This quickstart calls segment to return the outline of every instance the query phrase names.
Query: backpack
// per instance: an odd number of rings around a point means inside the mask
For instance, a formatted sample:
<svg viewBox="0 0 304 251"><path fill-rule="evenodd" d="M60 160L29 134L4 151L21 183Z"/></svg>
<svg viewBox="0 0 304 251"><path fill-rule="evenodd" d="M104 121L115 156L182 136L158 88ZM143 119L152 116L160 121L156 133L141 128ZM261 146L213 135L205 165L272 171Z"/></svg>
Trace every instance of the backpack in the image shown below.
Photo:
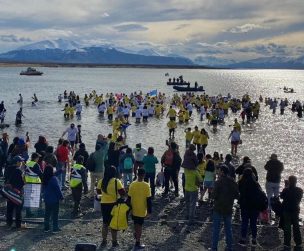
<svg viewBox="0 0 304 251"><path fill-rule="evenodd" d="M131 157L126 157L124 160L123 164L123 168L126 170L129 170L133 168L133 161Z"/></svg>
<svg viewBox="0 0 304 251"><path fill-rule="evenodd" d="M260 211L261 212L262 212L268 208L268 199L265 193L262 189L259 189L257 193L257 196L256 209Z"/></svg>
<svg viewBox="0 0 304 251"><path fill-rule="evenodd" d="M164 164L167 166L172 166L174 157L174 154L172 150L167 150L164 155Z"/></svg>
<svg viewBox="0 0 304 251"><path fill-rule="evenodd" d="M93 153L91 153L88 159L85 167L87 167L85 168L91 172L94 172L95 170L95 162Z"/></svg>

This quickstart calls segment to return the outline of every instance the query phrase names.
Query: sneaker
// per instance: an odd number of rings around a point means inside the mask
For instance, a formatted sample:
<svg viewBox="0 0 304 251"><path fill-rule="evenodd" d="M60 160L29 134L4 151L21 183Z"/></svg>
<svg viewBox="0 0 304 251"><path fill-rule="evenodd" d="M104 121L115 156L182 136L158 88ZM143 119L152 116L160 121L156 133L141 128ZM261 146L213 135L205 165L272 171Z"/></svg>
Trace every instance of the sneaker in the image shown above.
<svg viewBox="0 0 304 251"><path fill-rule="evenodd" d="M145 249L145 245L144 244L136 243L135 246L135 250L138 250Z"/></svg>
<svg viewBox="0 0 304 251"><path fill-rule="evenodd" d="M257 246L257 240L256 239L252 239L251 244L253 246Z"/></svg>
<svg viewBox="0 0 304 251"><path fill-rule="evenodd" d="M57 233L61 232L61 228L60 230L59 228L52 231L53 234L57 234Z"/></svg>
<svg viewBox="0 0 304 251"><path fill-rule="evenodd" d="M119 243L116 241L112 241L112 247L114 248L119 246Z"/></svg>
<svg viewBox="0 0 304 251"><path fill-rule="evenodd" d="M245 245L246 247L246 241L244 240L240 240L238 243L239 245L244 247Z"/></svg>
<svg viewBox="0 0 304 251"><path fill-rule="evenodd" d="M105 240L104 239L100 245L100 248L102 248L107 246L107 241Z"/></svg>

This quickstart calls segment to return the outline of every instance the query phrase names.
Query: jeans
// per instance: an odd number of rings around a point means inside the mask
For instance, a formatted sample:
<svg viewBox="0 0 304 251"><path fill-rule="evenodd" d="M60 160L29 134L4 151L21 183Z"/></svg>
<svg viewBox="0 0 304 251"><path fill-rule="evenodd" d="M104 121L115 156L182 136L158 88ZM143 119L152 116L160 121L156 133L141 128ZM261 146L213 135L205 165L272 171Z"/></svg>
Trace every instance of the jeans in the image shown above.
<svg viewBox="0 0 304 251"><path fill-rule="evenodd" d="M301 245L302 244L302 240L301 235L299 224L299 217L298 213L294 212L295 213L283 212L283 221L284 241L284 245L290 246L291 242L291 224L293 227L293 231L294 241L297 246Z"/></svg>
<svg viewBox="0 0 304 251"><path fill-rule="evenodd" d="M203 144L201 147L201 153L203 153L204 157L206 155L205 148L206 150L207 144Z"/></svg>
<svg viewBox="0 0 304 251"><path fill-rule="evenodd" d="M187 217L190 222L193 221L195 214L196 205L198 198L198 191L191 192L189 191L185 191L185 195L186 209L186 213Z"/></svg>
<svg viewBox="0 0 304 251"><path fill-rule="evenodd" d="M49 204L45 203L45 209L44 224L44 228L45 230L49 230L50 217L51 218L52 216L53 226L53 231L58 230L58 222L59 206L59 202L54 204Z"/></svg>
<svg viewBox="0 0 304 251"><path fill-rule="evenodd" d="M8 226L11 226L13 223L13 214L15 210L15 215L16 227L19 228L21 227L21 221L22 217L21 213L23 205L19 205L19 206L15 204L9 200L7 200L7 207L6 222Z"/></svg>
<svg viewBox="0 0 304 251"><path fill-rule="evenodd" d="M169 186L170 178L171 178L174 184L175 189L175 193L178 194L178 174L177 170L171 167L165 167L164 171L165 181L165 193L168 193L169 191Z"/></svg>
<svg viewBox="0 0 304 251"><path fill-rule="evenodd" d="M154 173L146 173L145 178L144 180L146 180L144 181L150 183L152 197L156 196L155 195L155 178L156 174Z"/></svg>
<svg viewBox="0 0 304 251"><path fill-rule="evenodd" d="M266 192L268 200L268 206L270 210L271 208L271 200L270 200L272 196L278 197L280 193L279 194L280 187L280 183L266 182Z"/></svg>
<svg viewBox="0 0 304 251"><path fill-rule="evenodd" d="M123 173L123 176L124 188L128 187L128 181L130 185L131 182L132 183L133 180L132 179L133 173L131 172L129 173Z"/></svg>
<svg viewBox="0 0 304 251"><path fill-rule="evenodd" d="M104 173L102 172L90 172L91 180L91 193L94 193L95 189L95 184L98 183L99 180L103 179L104 175Z"/></svg>
<svg viewBox="0 0 304 251"><path fill-rule="evenodd" d="M57 176L59 183L60 189L65 186L66 172L66 164L65 162L61 162L59 160L56 167L57 171L62 170L62 172L59 172L58 176Z"/></svg>
<svg viewBox="0 0 304 251"><path fill-rule="evenodd" d="M213 225L212 246L212 250L217 250L219 238L221 227L221 221L224 221L225 234L226 238L226 243L228 250L232 250L232 241L233 243L232 234L232 225L231 220L232 222L232 216L230 215L222 215L216 212L214 212L213 215Z"/></svg>
<svg viewBox="0 0 304 251"><path fill-rule="evenodd" d="M242 220L241 227L241 233L242 239L246 239L247 235L248 227L249 222L250 222L250 226L253 240L254 239L256 239L257 235L257 219L259 215L259 213L257 210L241 209L241 216Z"/></svg>

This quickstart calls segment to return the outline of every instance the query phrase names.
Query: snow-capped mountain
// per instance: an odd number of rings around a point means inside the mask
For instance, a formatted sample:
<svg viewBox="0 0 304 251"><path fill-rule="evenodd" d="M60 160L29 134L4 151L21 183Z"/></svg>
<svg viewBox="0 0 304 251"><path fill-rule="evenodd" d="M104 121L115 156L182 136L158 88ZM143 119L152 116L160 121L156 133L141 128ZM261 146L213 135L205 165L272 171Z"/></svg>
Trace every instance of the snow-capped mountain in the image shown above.
<svg viewBox="0 0 304 251"><path fill-rule="evenodd" d="M62 39L59 39L55 40L45 40L34 43L20 47L17 49L15 50L39 50L52 49L71 50L76 50L82 48L83 46L74 41Z"/></svg>

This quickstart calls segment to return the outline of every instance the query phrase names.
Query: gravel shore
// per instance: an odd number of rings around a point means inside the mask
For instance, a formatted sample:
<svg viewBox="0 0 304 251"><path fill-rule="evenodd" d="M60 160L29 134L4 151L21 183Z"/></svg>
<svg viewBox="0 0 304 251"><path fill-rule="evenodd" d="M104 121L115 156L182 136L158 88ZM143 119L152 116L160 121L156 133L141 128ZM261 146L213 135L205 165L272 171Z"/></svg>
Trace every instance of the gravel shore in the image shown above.
<svg viewBox="0 0 304 251"><path fill-rule="evenodd" d="M17 231L8 229L5 225L4 216L0 224L0 250L14 250L18 251L37 250L49 251L58 250L74 250L76 243L93 243L97 245L98 250L114 250L111 246L110 235L107 248L101 249L99 247L101 240L101 228L102 224L100 212L94 212L92 199L84 196L82 202L82 209L83 215L77 219L72 219L70 216L72 205L71 195L67 195L60 208L60 226L62 230L59 234L43 233L43 215L39 214L37 218L25 220L27 229ZM146 250L207 250L211 247L212 231L212 206L205 203L197 207L197 223L189 227L185 221L185 206L182 196L176 199L172 193L168 197L164 198L160 195L157 195L153 204L153 214L146 220L142 239L144 244L146 244ZM254 248L250 246L246 249L235 244L235 250L282 250L282 241L283 233L274 225L260 225L258 228L258 246ZM129 228L124 232L118 233L118 238L120 245L116 250L132 250L134 245L133 230L133 222L129 219ZM238 243L240 232L240 213L237 207L234 211L233 228L234 242ZM222 230L219 250L225 250L224 232ZM5 201L1 200L0 214L5 214Z"/></svg>

